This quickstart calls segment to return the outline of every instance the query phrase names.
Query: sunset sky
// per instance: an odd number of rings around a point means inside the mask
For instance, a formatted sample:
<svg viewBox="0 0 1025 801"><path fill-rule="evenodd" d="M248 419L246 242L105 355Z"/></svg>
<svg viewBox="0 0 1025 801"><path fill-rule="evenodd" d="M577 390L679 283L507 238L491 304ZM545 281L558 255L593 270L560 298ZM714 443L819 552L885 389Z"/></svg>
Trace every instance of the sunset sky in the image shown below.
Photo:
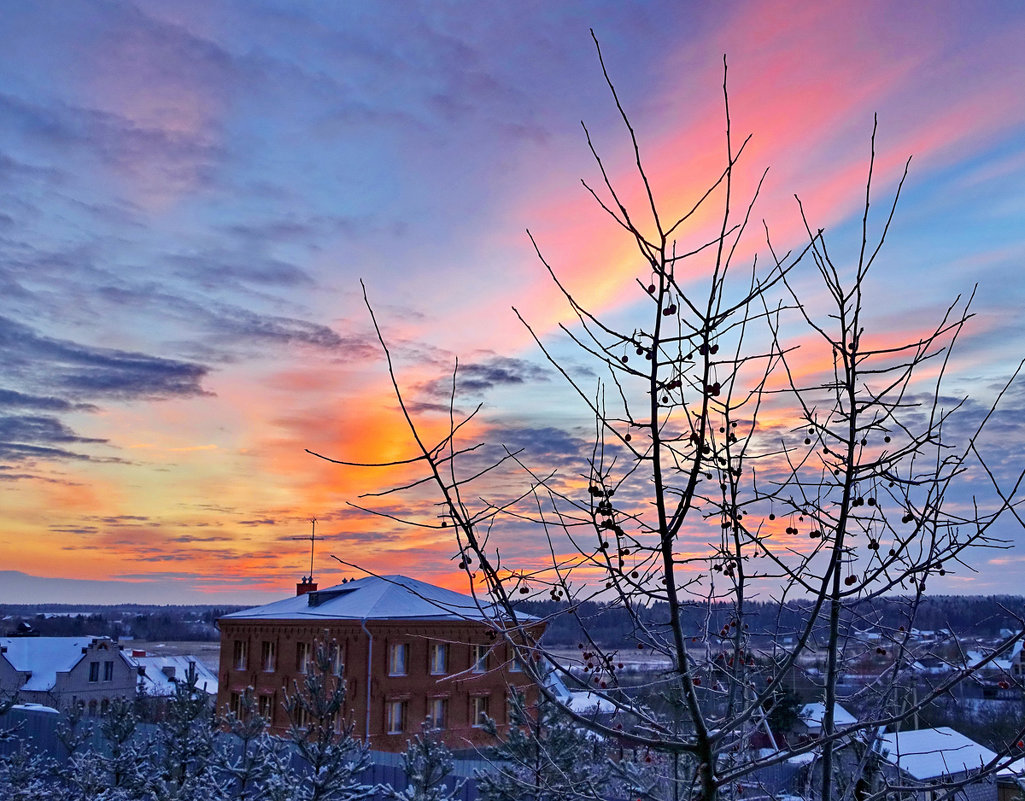
<svg viewBox="0 0 1025 801"><path fill-rule="evenodd" d="M580 185L601 182L580 124L584 120L613 178L632 185L632 153L603 78L588 28L594 28L611 75L636 128L660 204L681 212L723 168L722 59L727 54L733 133L753 136L742 164L745 188L770 168L746 248L764 256L763 219L780 250L805 244L795 193L814 225L850 243L860 220L873 116L878 113L876 184L883 209L911 155L910 176L873 284L872 321L884 332L918 332L978 282L974 320L952 364L951 395L985 399L1025 354L1025 6L1018 2L494 2L51 2L0 7L0 602L83 601L94 590L112 602L245 603L287 595L308 566L308 518L319 518L317 577L323 587L352 574L326 555L459 588L446 532L405 529L347 505L386 485L380 472L332 466L304 451L360 461L400 459L412 453L361 296L361 278L399 362L399 378L431 429L458 356L466 383L461 405L485 404L472 435L522 448L531 464L559 466L592 432L512 311L513 305L547 338L568 315L530 244L527 228L572 290L603 313L626 319L642 301L636 253ZM973 556L979 574L958 570L934 591L1020 594L1025 536L1011 519L1001 531L1014 547ZM1025 449L1025 391L1015 386L989 446L994 463L1012 470ZM528 561L542 549L529 533L513 527L506 547ZM15 573L101 584L34 584Z"/></svg>

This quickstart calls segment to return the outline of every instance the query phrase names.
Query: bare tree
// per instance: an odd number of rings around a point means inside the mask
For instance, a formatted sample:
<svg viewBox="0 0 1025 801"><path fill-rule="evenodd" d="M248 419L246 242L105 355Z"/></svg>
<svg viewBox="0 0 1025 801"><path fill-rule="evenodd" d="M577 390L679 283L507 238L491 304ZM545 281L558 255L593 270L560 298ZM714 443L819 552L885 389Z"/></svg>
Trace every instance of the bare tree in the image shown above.
<svg viewBox="0 0 1025 801"><path fill-rule="evenodd" d="M887 330L871 330L869 283L894 217L907 168L878 220L874 215L875 133L869 153L859 247L840 258L796 205L808 237L799 250L779 252L765 227L762 259L742 260L760 186L742 202L734 195L738 165L749 139L737 142L732 131L724 70L724 169L690 207L668 215L655 197L637 135L598 49L599 61L631 147L641 204L630 204L584 128L601 183L584 187L636 250L639 317L624 326L583 306L530 239L576 320L560 330L588 358L590 372L576 371L520 317L546 358L572 389L594 424L595 437L576 477L537 467L515 449L483 462L481 444L460 442L468 417L457 414L458 363L453 373L448 431L439 441L428 441L400 382L396 363L368 302L415 452L407 459L382 465L336 460L339 464L371 466L421 465L422 475L375 496L416 492L433 485L442 519L411 521L421 527L450 527L471 588L496 609L495 630L517 649L551 703L560 701L544 681L548 663L572 682L582 673L591 691L622 713L602 721L565 709L577 723L632 750L657 754L669 768L651 797L713 799L757 782L761 772L800 754L813 755L820 798L868 798L888 790L863 780L877 731L901 722L1012 647L1014 636L976 662L963 661L910 701L900 691L917 656L910 634L929 578L964 566L970 549L1002 547L994 525L1019 502L1023 472L1008 478L989 466L979 440L1010 382L979 411L947 396L944 381L954 343L971 318L970 299L957 298L931 329L900 343ZM597 600L630 616L630 640L610 649L584 619L579 665L549 657L517 601L544 596L564 603L562 614L579 615L584 601ZM803 741L760 753L751 747L787 680L805 661L820 659L821 731ZM860 712L857 724L837 724L840 680L852 659L865 653L864 628L873 628L872 648L888 666L856 699ZM501 547L502 531L530 523L552 553L546 564L511 562ZM643 695L623 685L619 663L626 648L663 660L669 669L652 676ZM752 603L765 598L800 610L797 625L752 627ZM867 619L863 611L881 596L901 596L900 619ZM508 493L494 478L512 471L525 478L522 492ZM713 208L717 222L709 235L699 223Z"/></svg>

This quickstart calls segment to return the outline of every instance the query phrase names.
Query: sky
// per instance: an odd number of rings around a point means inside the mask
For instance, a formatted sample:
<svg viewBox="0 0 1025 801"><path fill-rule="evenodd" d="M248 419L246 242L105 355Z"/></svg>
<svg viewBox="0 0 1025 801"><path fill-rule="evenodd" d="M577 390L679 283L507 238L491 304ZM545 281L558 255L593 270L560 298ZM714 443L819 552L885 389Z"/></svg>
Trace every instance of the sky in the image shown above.
<svg viewBox="0 0 1025 801"><path fill-rule="evenodd" d="M978 283L974 319L951 364L951 392L982 404L1025 354L1025 100L1025 8L1018 2L640 2L63 2L46 0L0 7L0 601L250 603L288 595L309 566L309 518L318 518L317 579L323 586L357 573L329 557L458 588L453 545L444 529L405 528L355 508L396 474L331 465L305 451L361 462L401 459L412 454L360 288L361 279L397 361L399 379L426 431L439 432L455 358L461 365L460 407L485 406L467 434L522 449L529 464L570 468L569 452L588 447L590 426L513 312L514 306L546 340L569 315L525 231L577 297L614 319L627 319L640 305L637 256L580 183L601 181L580 123L584 121L611 175L635 199L630 146L603 78L589 30L596 33L610 74L636 128L656 196L670 211L685 208L719 174L723 152L723 55L727 58L733 136L751 136L737 188L747 189L769 168L753 217L780 249L802 248L805 238L796 202L841 245L856 242L873 120L878 115L875 185L883 209L910 155L910 174L872 285L871 318L881 332L916 332ZM979 593L1019 592L1025 535L1012 519L1001 530L1009 548L979 553L934 590ZM1012 471L1025 440L1025 393L1014 386L988 446L993 463ZM515 524L503 536L507 553L538 559L544 542ZM761 234L745 240L743 256L766 250Z"/></svg>

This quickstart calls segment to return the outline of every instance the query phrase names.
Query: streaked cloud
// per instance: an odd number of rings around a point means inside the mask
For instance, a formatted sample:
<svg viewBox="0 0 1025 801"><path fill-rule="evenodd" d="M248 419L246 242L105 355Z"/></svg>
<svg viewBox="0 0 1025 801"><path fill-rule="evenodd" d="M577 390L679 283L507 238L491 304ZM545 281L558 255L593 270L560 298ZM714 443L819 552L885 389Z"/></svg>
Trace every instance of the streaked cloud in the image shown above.
<svg viewBox="0 0 1025 801"><path fill-rule="evenodd" d="M301 5L136 1L12 5L0 27L0 348L0 561L16 570L101 581L108 592L226 594L287 588L309 563L300 537L316 515L329 552L365 555L369 568L412 573L456 587L463 581L430 493L378 498L383 514L427 523L416 529L357 510L369 494L416 479L417 465L365 470L329 464L305 452L364 462L402 461L415 454L358 286L362 277L395 362L407 407L431 444L447 436L453 365L460 360L456 415L484 406L458 440L484 446L468 455L467 471L514 451L571 495L585 486L596 433L578 398L545 361L510 307L515 306L590 398L607 372L558 336L573 315L522 232L528 227L575 299L629 330L645 315L647 266L578 182L602 183L578 124L584 120L623 199L645 204L630 145L600 74L587 28L593 27L638 134L656 198L668 216L686 211L720 172L723 156L722 53L728 53L733 145L754 134L734 177L735 206L745 203L766 166L770 173L735 261L739 281L756 256L765 264L764 218L780 251L802 247L805 237L794 192L846 265L857 252L872 115L878 112L875 231L908 155L913 170L871 287L866 336L880 344L920 336L954 297L981 281L974 319L951 362L947 399L969 398L948 431L969 433L1023 350L1023 231L1025 14L1011 3L967 13L954 0L940 0L925 16L885 2L767 0L741 5L583 3L412 5L400 2ZM981 444L1004 481L1016 468L1025 401L1016 386ZM540 561L549 547L536 526L507 519L494 534L511 560ZM815 339L787 327L795 377L811 384L830 363ZM480 493L495 502L524 489L524 469L511 463ZM703 242L719 221L710 207L680 232L680 249ZM761 436L788 439L795 425L786 409L766 407ZM811 271L793 277L812 307L819 299ZM699 256L680 276L697 287L710 262ZM620 465L625 450L609 435L603 457ZM709 534L697 529L685 538L687 553L699 551ZM996 590L1004 579L996 569L972 586ZM622 502L643 504L643 488L623 487ZM349 574L324 558L325 579Z"/></svg>

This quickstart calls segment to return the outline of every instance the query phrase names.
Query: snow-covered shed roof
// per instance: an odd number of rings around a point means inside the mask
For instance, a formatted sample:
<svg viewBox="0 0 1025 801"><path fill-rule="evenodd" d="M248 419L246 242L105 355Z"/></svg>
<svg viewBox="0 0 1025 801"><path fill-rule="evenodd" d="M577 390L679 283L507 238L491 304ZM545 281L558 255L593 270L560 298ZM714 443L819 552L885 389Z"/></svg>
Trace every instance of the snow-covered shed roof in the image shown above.
<svg viewBox="0 0 1025 801"><path fill-rule="evenodd" d="M960 733L948 727L942 727L882 734L874 747L888 761L915 779L924 780L961 773L967 770L976 769L996 758L995 753Z"/></svg>
<svg viewBox="0 0 1025 801"><path fill-rule="evenodd" d="M823 719L825 715L825 704L820 701L803 705L799 713L799 718L807 727L816 729L821 728ZM852 725L858 723L857 718L838 703L834 705L834 725L838 727Z"/></svg>
<svg viewBox="0 0 1025 801"><path fill-rule="evenodd" d="M139 686L147 695L162 697L174 696L176 683L186 681L191 666L195 668L197 678L196 687L210 695L216 695L218 690L218 678L193 655L133 656L129 659L139 667L144 668L144 672L139 678Z"/></svg>
<svg viewBox="0 0 1025 801"><path fill-rule="evenodd" d="M82 658L84 650L92 644L95 638L90 636L83 637L22 637L0 638L0 648L5 649L4 655L15 670L21 672L27 672L31 675L21 689L25 691L48 691L55 687L57 673L70 671Z"/></svg>
<svg viewBox="0 0 1025 801"><path fill-rule="evenodd" d="M226 615L221 620L313 620L336 619L367 620L471 620L482 621L490 619L486 609L482 612L475 600L469 596L401 575L369 576L332 587ZM525 619L534 619L528 615L521 615Z"/></svg>

